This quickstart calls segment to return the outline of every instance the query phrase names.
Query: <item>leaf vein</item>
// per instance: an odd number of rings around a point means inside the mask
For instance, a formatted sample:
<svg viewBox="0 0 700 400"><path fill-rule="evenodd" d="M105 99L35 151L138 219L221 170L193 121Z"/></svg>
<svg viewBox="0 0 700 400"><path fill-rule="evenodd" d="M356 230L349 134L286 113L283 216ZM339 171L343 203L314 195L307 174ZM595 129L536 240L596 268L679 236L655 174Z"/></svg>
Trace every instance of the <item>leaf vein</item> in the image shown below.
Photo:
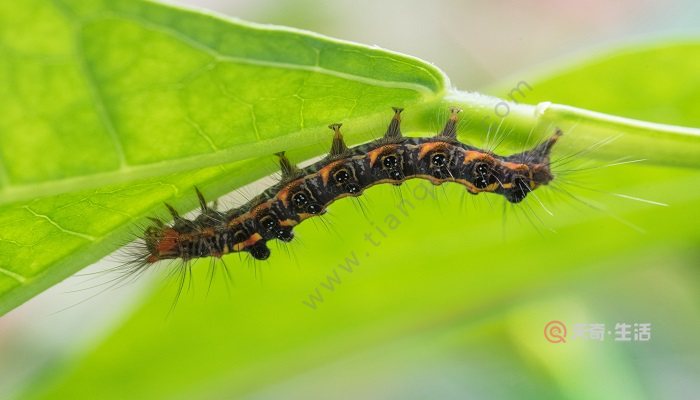
<svg viewBox="0 0 700 400"><path fill-rule="evenodd" d="M211 137L207 134L195 120L188 116L186 119L187 123L194 128L195 132L207 142L212 151L216 152L220 150L213 141Z"/></svg>
<svg viewBox="0 0 700 400"><path fill-rule="evenodd" d="M117 132L113 121L107 110L104 99L96 82L91 69L83 47L83 42L81 38L81 31L82 27L80 23L75 21L77 17L74 13L73 10L60 0L51 0L55 7L74 27L74 32L75 50L74 54L79 68L84 76L86 85L95 104L95 110L101 122L108 134L114 146L117 157L119 161L119 170L128 167L124 150L123 145Z"/></svg>
<svg viewBox="0 0 700 400"><path fill-rule="evenodd" d="M1 267L0 268L0 274L3 274L15 280L21 284L24 284L27 280L28 279L24 276L8 269Z"/></svg>
<svg viewBox="0 0 700 400"><path fill-rule="evenodd" d="M90 94L93 99L98 116L110 137L113 143L119 162L120 168L124 168L128 166L123 145L119 136L116 130L114 122L107 109L104 99L96 82L92 71L90 68L88 60L85 54L81 38L76 34L76 56L78 60L79 66L85 78L85 83L87 84Z"/></svg>
<svg viewBox="0 0 700 400"><path fill-rule="evenodd" d="M70 230L63 227L55 221L48 216L43 214L38 213L31 208L27 205L22 207L34 216L38 218L44 219L52 225L61 231L70 235L76 236L92 242L96 241L97 239L96 237L86 234Z"/></svg>

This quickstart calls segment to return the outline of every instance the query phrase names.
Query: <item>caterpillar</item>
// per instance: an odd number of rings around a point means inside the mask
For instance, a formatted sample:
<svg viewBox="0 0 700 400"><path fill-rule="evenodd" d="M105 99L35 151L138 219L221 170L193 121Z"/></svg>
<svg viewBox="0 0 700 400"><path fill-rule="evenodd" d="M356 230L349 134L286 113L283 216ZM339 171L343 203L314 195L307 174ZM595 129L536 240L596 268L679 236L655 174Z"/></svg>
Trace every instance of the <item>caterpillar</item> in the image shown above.
<svg viewBox="0 0 700 400"><path fill-rule="evenodd" d="M501 156L461 142L457 139L458 114L461 110L452 107L447 123L437 135L430 137L403 137L401 130L401 108L393 107L394 114L383 137L373 141L350 148L344 142L340 122L329 125L333 135L330 151L323 159L305 168L296 167L282 152L277 153L281 172L280 181L240 207L226 211L219 211L208 205L200 191L195 188L202 213L192 220L182 217L172 206L165 204L174 221L169 224L158 218L150 218L152 224L146 228L141 238L141 250L134 261L147 265L169 259L180 259L184 261L205 257L221 258L225 253L246 252L258 260L266 260L271 254L266 242L273 240L289 242L294 238L293 228L305 220L324 213L329 205L339 199L350 196L360 196L364 190L374 185L385 183L400 185L408 179L425 179L436 185L453 182L463 185L470 194L485 192L501 195L511 203L519 203L532 191L554 180L550 167L550 151L562 134L559 129L550 137L529 150L507 156Z"/></svg>

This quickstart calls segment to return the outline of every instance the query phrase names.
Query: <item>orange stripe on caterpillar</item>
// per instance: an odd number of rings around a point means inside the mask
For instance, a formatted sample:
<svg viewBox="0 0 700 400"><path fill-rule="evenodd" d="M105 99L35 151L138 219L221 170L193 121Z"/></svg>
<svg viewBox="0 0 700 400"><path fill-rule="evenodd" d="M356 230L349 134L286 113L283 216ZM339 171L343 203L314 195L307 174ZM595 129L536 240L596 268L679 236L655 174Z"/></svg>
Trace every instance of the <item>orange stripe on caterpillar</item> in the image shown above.
<svg viewBox="0 0 700 400"><path fill-rule="evenodd" d="M398 145L385 145L378 148L367 153L369 160L369 166L371 167L375 166L377 159L381 156L387 153L394 152Z"/></svg>
<svg viewBox="0 0 700 400"><path fill-rule="evenodd" d="M337 160L339 161L332 162L318 171L318 173L321 177L324 185L327 185L329 181L330 175L333 169L337 167L338 166L343 164L344 160Z"/></svg>
<svg viewBox="0 0 700 400"><path fill-rule="evenodd" d="M427 143L420 145L418 155L418 159L421 160L429 153L436 150L444 150L448 143L444 142L430 142L432 143Z"/></svg>
<svg viewBox="0 0 700 400"><path fill-rule="evenodd" d="M235 243L232 248L232 251L236 252L241 251L247 248L251 247L263 239L261 235L258 233L254 233L254 234L244 241L239 243Z"/></svg>
<svg viewBox="0 0 700 400"><path fill-rule="evenodd" d="M467 164L473 161L478 160L485 160L490 162L494 162L495 160L488 154L481 151L469 150L468 149L465 153L463 164Z"/></svg>

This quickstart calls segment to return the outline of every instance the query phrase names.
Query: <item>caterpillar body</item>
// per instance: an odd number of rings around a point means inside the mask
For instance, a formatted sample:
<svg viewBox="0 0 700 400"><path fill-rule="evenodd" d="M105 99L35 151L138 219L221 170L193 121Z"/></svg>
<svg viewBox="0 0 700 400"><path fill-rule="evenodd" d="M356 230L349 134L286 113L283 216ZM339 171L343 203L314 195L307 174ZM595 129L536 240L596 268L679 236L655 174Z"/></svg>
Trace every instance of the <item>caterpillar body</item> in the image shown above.
<svg viewBox="0 0 700 400"><path fill-rule="evenodd" d="M330 152L325 158L303 169L296 167L283 153L277 153L282 176L281 181L240 207L226 211L220 211L208 206L201 192L196 190L202 212L192 220L181 217L174 208L166 204L174 221L168 224L158 218L150 218L153 222L144 232L139 253L134 261L147 265L166 259L180 259L184 261L202 257L219 257L232 252L248 252L254 259L265 260L271 255L266 242L272 240L291 241L294 237L293 228L304 220L324 213L327 207L336 200L350 196L360 196L367 187L383 183L398 185L409 179L425 179L436 185L448 182L462 184L471 195L486 192L502 195L511 203L519 203L532 191L554 179L550 166L550 151L562 133L558 128L552 136L529 150L507 156L502 156L460 142L456 136L459 109L452 109L450 117L441 132L431 137L403 137L400 126L402 108L394 108L394 114L383 137L374 141L348 148L340 131L341 123L328 126L334 131Z"/></svg>

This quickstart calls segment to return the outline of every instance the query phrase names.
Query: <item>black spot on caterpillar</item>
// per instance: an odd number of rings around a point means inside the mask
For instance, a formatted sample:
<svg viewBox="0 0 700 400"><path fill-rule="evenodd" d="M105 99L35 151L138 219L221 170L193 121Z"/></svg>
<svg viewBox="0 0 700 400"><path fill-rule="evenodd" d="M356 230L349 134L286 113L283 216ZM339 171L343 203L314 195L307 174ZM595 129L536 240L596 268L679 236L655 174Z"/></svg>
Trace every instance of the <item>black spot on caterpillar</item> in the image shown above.
<svg viewBox="0 0 700 400"><path fill-rule="evenodd" d="M173 218L172 225L152 217L153 224L146 229L142 239L145 245L134 261L146 265L168 259L180 259L184 261L202 257L220 257L231 252L248 252L254 259L265 260L271 255L266 242L277 239L288 243L294 238L293 227L307 219L323 213L331 203L346 196L359 196L369 187L383 183L398 185L409 179L425 179L438 186L446 181L464 185L469 193L487 192L502 195L511 203L519 203L533 190L552 181L554 177L550 168L550 151L562 133L559 129L548 139L529 150L508 156L502 156L462 143L456 138L458 109L452 109L450 118L441 132L432 137L404 137L400 131L401 108L394 108L394 114L384 136L377 140L351 148L347 148L340 130L342 124L330 124L334 134L329 154L323 159L303 169L297 167L282 153L278 153L282 180L242 206L228 211L219 211L209 207L202 194L197 190L201 211L200 215L192 220L181 217L173 207L166 204Z"/></svg>

